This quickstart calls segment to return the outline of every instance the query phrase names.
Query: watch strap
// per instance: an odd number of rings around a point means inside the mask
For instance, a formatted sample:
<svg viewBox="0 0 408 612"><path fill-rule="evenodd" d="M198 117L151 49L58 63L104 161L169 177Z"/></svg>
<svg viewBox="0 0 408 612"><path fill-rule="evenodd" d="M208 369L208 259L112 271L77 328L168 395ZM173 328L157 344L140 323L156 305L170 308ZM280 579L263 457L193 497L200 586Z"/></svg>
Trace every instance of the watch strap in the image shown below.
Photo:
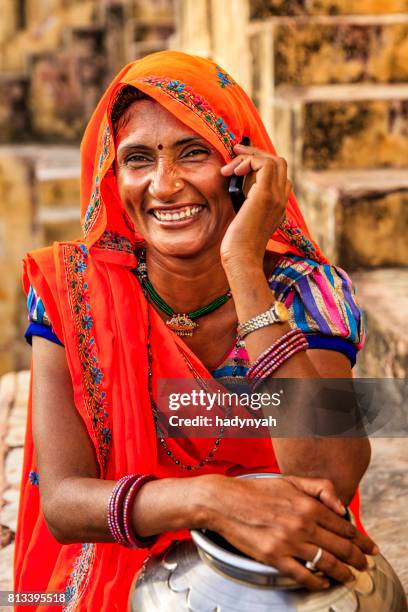
<svg viewBox="0 0 408 612"><path fill-rule="evenodd" d="M257 330L275 323L279 323L284 322L278 315L274 303L268 310L248 320L243 323L238 325L238 334L240 338L243 338L250 333Z"/></svg>

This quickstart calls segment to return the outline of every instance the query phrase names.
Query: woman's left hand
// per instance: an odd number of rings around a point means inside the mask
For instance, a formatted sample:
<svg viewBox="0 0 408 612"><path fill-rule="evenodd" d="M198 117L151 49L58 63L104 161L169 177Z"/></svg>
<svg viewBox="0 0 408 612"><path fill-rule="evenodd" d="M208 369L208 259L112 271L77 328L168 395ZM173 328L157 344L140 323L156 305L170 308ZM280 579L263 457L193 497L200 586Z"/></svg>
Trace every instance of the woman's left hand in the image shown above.
<svg viewBox="0 0 408 612"><path fill-rule="evenodd" d="M222 241L220 252L223 264L227 265L244 259L262 267L265 250L269 238L273 234L284 218L287 202L293 186L287 176L287 164L284 159L257 148L238 144L233 147L237 157L221 168L221 173L225 176L237 175L246 177L244 188L246 199L238 213L229 226Z"/></svg>

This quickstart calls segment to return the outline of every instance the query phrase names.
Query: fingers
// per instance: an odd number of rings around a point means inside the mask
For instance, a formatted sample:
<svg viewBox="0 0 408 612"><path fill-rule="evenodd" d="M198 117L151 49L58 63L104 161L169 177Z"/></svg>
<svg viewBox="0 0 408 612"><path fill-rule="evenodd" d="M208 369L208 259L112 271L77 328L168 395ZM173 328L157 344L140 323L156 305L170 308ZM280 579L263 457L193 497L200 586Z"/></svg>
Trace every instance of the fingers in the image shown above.
<svg viewBox="0 0 408 612"><path fill-rule="evenodd" d="M319 560L315 565L317 570L339 582L346 583L354 578L353 574L348 567L329 552L321 547L322 549L322 554ZM312 561L316 554L317 550L316 546L311 544L301 545L299 557L306 561Z"/></svg>
<svg viewBox="0 0 408 612"><path fill-rule="evenodd" d="M319 527L317 527L313 536L313 545L319 546L330 553L339 560L343 561L361 571L367 568L367 559L359 547L352 541L342 538Z"/></svg>
<svg viewBox="0 0 408 612"><path fill-rule="evenodd" d="M312 573L304 567L301 563L290 557L286 557L279 562L279 566L275 566L283 574L292 578L300 585L312 591L328 588L330 585L329 581L325 578Z"/></svg>
<svg viewBox="0 0 408 612"><path fill-rule="evenodd" d="M240 175L245 175L252 171L258 172L257 171L267 166L270 166L277 178L279 183L282 187L285 186L287 179L287 162L283 158L272 155L264 151L252 148L247 148L252 150L250 150L238 155L221 168L221 173L225 176L230 176L233 174Z"/></svg>
<svg viewBox="0 0 408 612"><path fill-rule="evenodd" d="M329 508L338 514L344 516L346 513L346 509L339 498L331 481L327 479L309 478L305 478L293 476L285 477L300 490L311 496L319 499Z"/></svg>
<svg viewBox="0 0 408 612"><path fill-rule="evenodd" d="M354 544L360 548L365 554L375 555L379 553L379 549L373 540L364 534L358 531L356 527L346 520L339 517L332 513L329 509L322 505L321 506L317 522L321 526L334 533L346 539L352 540Z"/></svg>
<svg viewBox="0 0 408 612"><path fill-rule="evenodd" d="M376 544L369 536L362 533L356 529L355 534L353 538L353 542L365 553L371 555L376 555L380 553L380 549Z"/></svg>
<svg viewBox="0 0 408 612"><path fill-rule="evenodd" d="M221 173L225 176L230 176L233 174L240 175L245 175L252 171L258 171L264 166L266 162L271 160L271 157L264 153L256 156L251 154L239 155L232 160L227 164L221 168Z"/></svg>
<svg viewBox="0 0 408 612"><path fill-rule="evenodd" d="M327 508L320 510L319 521L320 525L344 538L351 539L365 554L376 555L380 552L378 547L374 541L368 536L360 532L350 522L339 519L326 509L332 510L338 514L342 515L346 514L346 509L337 495L334 486L331 481L327 479L307 478L293 476L284 477L298 489L311 496L319 499L324 503ZM304 509L313 512L313 503L311 508Z"/></svg>
<svg viewBox="0 0 408 612"><path fill-rule="evenodd" d="M313 524L323 527L326 531L341 537L346 540L350 540L366 554L375 555L379 553L378 548L371 538L359 532L354 525L336 514L322 503L310 497L305 496L298 499L296 505L296 509L297 515Z"/></svg>

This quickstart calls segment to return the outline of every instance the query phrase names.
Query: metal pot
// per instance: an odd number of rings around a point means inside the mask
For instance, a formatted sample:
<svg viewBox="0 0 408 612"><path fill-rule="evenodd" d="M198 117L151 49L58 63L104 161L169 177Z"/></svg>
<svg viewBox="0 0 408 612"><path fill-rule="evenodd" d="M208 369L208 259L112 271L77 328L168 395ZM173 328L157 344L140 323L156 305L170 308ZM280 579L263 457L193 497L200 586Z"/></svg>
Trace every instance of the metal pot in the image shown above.
<svg viewBox="0 0 408 612"><path fill-rule="evenodd" d="M312 593L300 587L291 579L283 576L274 568L258 562L242 554L217 534L205 530L191 532L192 540L176 542L160 556L149 558L137 580L131 596L131 608L132 612L302 612L408 612L407 601L401 584L393 569L382 555L374 557L367 556L368 568L363 573L351 568L355 577L354 582L343 585L333 582L331 589ZM276 475L268 474L251 474L243 477L270 477Z"/></svg>

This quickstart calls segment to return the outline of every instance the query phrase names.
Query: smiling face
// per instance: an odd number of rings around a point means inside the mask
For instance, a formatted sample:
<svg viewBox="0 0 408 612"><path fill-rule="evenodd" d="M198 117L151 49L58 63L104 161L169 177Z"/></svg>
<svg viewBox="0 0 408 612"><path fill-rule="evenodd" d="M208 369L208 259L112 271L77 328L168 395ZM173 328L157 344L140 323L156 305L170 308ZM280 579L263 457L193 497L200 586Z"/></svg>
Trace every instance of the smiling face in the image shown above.
<svg viewBox="0 0 408 612"><path fill-rule="evenodd" d="M149 246L164 255L183 257L192 257L206 250L219 248L224 233L234 217L234 213L228 191L228 180L219 173L224 162L221 156L208 142L153 100L138 100L131 105L119 123L116 135L116 173L120 197L137 230L141 233Z"/></svg>

